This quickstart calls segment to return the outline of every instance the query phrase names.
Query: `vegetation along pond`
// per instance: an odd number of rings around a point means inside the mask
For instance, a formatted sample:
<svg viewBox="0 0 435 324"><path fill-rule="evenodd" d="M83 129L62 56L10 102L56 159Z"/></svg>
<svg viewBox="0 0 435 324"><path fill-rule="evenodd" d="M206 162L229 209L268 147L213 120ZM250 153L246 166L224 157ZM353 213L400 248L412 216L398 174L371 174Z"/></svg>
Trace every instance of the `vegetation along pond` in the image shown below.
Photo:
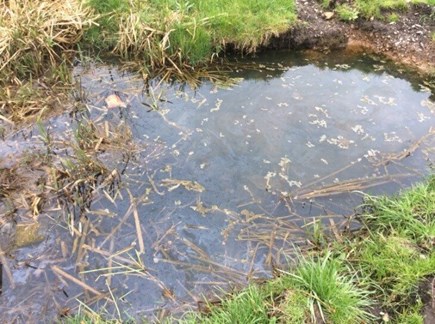
<svg viewBox="0 0 435 324"><path fill-rule="evenodd" d="M195 89L183 84L153 81L146 85L138 75L121 71L115 66L95 64L78 65L73 72L78 85L71 95L75 109L5 135L0 148L1 168L17 175L3 190L2 213L16 214L7 231L3 225L2 241L3 283L0 305L1 320L22 322L51 320L80 306L106 310L109 318L141 318L160 315L164 311L179 314L193 307L206 296L246 284L250 280L270 276L274 265L283 264L320 224L335 229L357 226L353 216L363 193L394 193L429 174L434 157L435 102L422 81L391 67L388 63L368 56L350 57L336 53L328 57L310 57L284 52L267 52L257 58L230 64L227 73L231 79L217 82L204 81ZM42 209L36 197L50 196ZM25 203L33 213L19 213ZM42 174L48 178L44 183L34 183ZM13 186L20 194L5 195ZM26 195L33 185L33 199Z"/></svg>

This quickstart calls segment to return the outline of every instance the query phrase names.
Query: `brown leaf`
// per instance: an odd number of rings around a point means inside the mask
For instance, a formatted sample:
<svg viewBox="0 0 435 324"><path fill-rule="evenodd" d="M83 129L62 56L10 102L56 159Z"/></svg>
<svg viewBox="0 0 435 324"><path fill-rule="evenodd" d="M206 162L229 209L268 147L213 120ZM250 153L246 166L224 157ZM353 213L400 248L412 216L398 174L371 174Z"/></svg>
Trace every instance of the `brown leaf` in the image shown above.
<svg viewBox="0 0 435 324"><path fill-rule="evenodd" d="M127 106L120 98L120 97L114 94L111 95L110 95L105 99L105 103L106 103L108 109L121 108L126 108Z"/></svg>

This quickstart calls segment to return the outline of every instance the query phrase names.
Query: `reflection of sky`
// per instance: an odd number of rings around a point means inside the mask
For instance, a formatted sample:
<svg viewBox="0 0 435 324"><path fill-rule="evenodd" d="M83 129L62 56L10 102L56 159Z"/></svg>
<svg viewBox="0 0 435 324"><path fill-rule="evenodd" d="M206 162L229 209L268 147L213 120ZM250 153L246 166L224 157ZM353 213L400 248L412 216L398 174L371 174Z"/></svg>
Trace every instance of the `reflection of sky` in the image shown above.
<svg viewBox="0 0 435 324"><path fill-rule="evenodd" d="M167 119L192 132L188 140L180 142L174 149L183 167L173 170L181 177L193 177L197 180L213 182L213 187L206 190L221 192L231 187L237 192L250 181L258 188L264 188L264 177L269 171L281 174L278 164L284 156L291 160L284 174L276 184L278 190L292 190L286 185L311 181L315 175L323 176L367 155L367 151L395 152L403 149L426 133L433 123L430 111L420 105L429 94L412 92L407 82L387 75L366 74L355 70L345 72L320 70L316 67L308 65L303 67L289 69L278 78L272 78L267 83L247 80L230 89L215 90L212 86L206 85L197 90L196 94L190 93L187 101L167 93L168 98L172 103L164 106L170 111L165 115ZM163 140L162 128L150 128L147 123L141 128L141 122L146 118L142 113L137 123L138 131L146 133L152 138L159 134ZM366 176L368 171L363 168L359 171L355 168L353 177ZM197 108L197 100L201 100L201 106ZM177 135L169 141L179 140Z"/></svg>
<svg viewBox="0 0 435 324"><path fill-rule="evenodd" d="M298 201L297 196L319 187L353 179L399 173L417 168L419 172L427 172L425 149L432 145L423 143L418 151L409 158L385 168L372 165L384 154L400 152L425 135L434 124L433 102L428 101L429 93L415 92L407 81L392 77L384 72L368 73L369 65L361 60L356 62L360 69L351 69L345 65L308 65L288 67L264 63L257 71L247 70L233 74L239 79L234 87L218 88L208 83L195 90L178 91L174 86L163 85L155 89L152 96L144 95L142 82L127 74L122 75L114 70L109 73L106 67L84 73L82 83L89 94L91 117L97 124L107 122L115 125L126 121L133 134L133 140L142 150L132 158L121 183L139 200L137 208L146 249L141 259L152 276L122 275L114 277L112 285L118 295L129 294L119 305L133 316L141 314L142 310L174 304L162 296L163 287L170 289L180 301L192 301L187 290L196 297L213 283L243 282L248 271L264 275L265 261L270 257L267 245L273 241L275 248L271 255L278 260L301 236L301 231L293 225L303 223L305 217L329 214L349 214L361 200L349 195ZM131 204L124 189L122 200L119 196L114 203L103 197L92 204L92 211L109 209L116 217L90 215L99 235L90 233L85 243L105 250L119 251L138 244L133 216L129 216L109 241L105 239L127 214ZM116 91L129 108L108 110L104 108L104 98ZM87 269L104 268L108 262L96 254L89 253ZM85 275L97 289L106 290L105 282L95 273ZM66 139L73 133L61 116L62 127L53 127L53 133L59 128ZM99 158L113 167L118 161L109 161L117 156L107 152ZM287 206L279 198L290 195L294 200L292 206ZM158 103L159 111L149 111L153 103ZM68 269L74 276L74 264ZM202 193L197 184L205 188Z"/></svg>
<svg viewBox="0 0 435 324"><path fill-rule="evenodd" d="M151 195L152 205L138 208L144 222L149 222L146 244L153 246L153 242L164 234L169 225L176 225L172 234L166 237L163 250L155 248L146 258L152 265L160 279L172 286L177 294L185 295L183 284L190 289L201 289L195 282L216 279L214 275L186 268L186 264L203 264L198 259L198 251L186 242L191 242L217 263L247 272L249 265L241 261L251 258L256 270L262 270L265 258L264 249L254 256L250 254L249 242L235 240L239 236L259 235L260 232L271 233L270 227L260 225L269 221L254 218L258 213L275 217L287 217L289 211L278 204L277 196L303 192L305 186L338 170L345 169L321 183L330 184L345 180L384 174L370 164L381 153L399 152L428 132L433 122L431 112L420 104L429 97L427 93L413 91L408 82L394 78L383 72L369 73L349 69L344 65L321 69L312 65L288 68L280 66L276 77L272 77L277 67L261 65L266 81L248 78L260 72L241 72L236 75L240 79L234 87L220 89L207 83L194 91L177 92L173 88L164 86L154 90L154 96L161 95L170 102L159 102L160 112L148 112L141 102L152 104L153 99L148 97L129 98L132 116L129 120L136 138L154 140L165 148L165 157L152 166L161 170L153 174L155 183L168 178L196 181L206 189L203 193L189 191L182 186L170 191L160 185L163 196ZM344 212L338 205L349 206L349 212L359 201L346 199L328 204L327 200L317 200L325 206L298 209L299 215L325 214L325 208L333 212ZM134 232L127 230L118 236L121 242L135 241ZM140 168L131 170L131 178L148 183ZM170 259L185 265L169 269L164 259ZM425 163L420 156L413 163L425 168ZM142 281L140 286L145 290L150 283ZM117 86L122 94L122 84ZM251 204L254 199L261 204ZM204 210L198 213L198 206Z"/></svg>
<svg viewBox="0 0 435 324"><path fill-rule="evenodd" d="M140 213L152 225L148 232L150 246L171 224L176 224L173 234L167 237L165 251L154 249L152 261L160 279L170 283L178 294L184 295L183 288L172 280L176 278L190 289L200 289L194 282L211 280L215 276L181 267L169 270L163 260L168 258L177 262L199 264L197 251L185 242L192 242L213 260L226 266L246 272L250 265L241 261L252 259L255 270L261 270L265 259L264 249L254 256L250 254L248 245L253 243L235 240L241 236L258 235L262 231L271 233L271 227L260 227L270 221L255 218L258 213L272 217L289 217L289 210L279 205L277 196L304 192L305 186L339 170L344 169L316 185L331 184L350 179L386 174L370 164L382 154L399 152L424 135L434 123L431 111L422 105L430 94L422 92L414 92L407 81L391 77L384 72L368 73L350 69L344 65L321 69L312 65L290 68L280 67L276 77L266 77L267 81L249 78L253 72L239 72L236 76L242 79L233 87L220 89L207 83L194 91L177 92L169 86L154 91L169 101L159 103L160 112L149 112L140 102L152 103L152 98L137 98L130 101L133 118L129 119L136 138L154 140L165 147L165 158L153 166L166 170L154 173L155 184L169 177L199 182L206 190L201 193L188 190L182 186L170 191L163 187L164 196L153 195L153 205L140 207ZM330 212L342 213L344 209L337 205L348 206L348 214L359 201L346 197L342 200L314 199L312 207L295 207L299 215L313 216ZM407 165L425 169L424 159L419 155ZM274 67L261 67L266 75L274 73ZM130 176L148 182L138 173ZM120 239L128 237L128 230ZM253 205L253 199L261 203ZM134 232L129 237L134 241Z"/></svg>

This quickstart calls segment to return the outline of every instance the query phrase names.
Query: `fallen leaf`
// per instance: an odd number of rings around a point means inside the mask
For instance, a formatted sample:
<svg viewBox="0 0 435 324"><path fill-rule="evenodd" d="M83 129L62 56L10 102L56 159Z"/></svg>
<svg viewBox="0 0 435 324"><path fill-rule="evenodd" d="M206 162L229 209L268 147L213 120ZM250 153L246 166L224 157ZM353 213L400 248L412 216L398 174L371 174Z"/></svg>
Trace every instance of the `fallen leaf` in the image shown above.
<svg viewBox="0 0 435 324"><path fill-rule="evenodd" d="M114 94L111 95L110 95L105 99L105 103L106 103L108 109L121 108L126 108L127 106L120 98L120 97Z"/></svg>

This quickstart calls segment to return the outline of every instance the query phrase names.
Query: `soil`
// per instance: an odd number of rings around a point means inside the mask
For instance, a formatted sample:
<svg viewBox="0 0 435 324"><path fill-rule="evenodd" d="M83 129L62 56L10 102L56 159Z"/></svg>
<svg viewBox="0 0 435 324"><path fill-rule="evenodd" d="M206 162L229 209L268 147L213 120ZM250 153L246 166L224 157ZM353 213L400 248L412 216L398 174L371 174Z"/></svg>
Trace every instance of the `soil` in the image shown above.
<svg viewBox="0 0 435 324"><path fill-rule="evenodd" d="M424 306L423 310L424 320L424 324L428 324L435 323L435 277L430 277L425 280L420 284L419 289L419 293L425 306Z"/></svg>
<svg viewBox="0 0 435 324"><path fill-rule="evenodd" d="M435 41L431 38L435 30L435 8L427 5L417 5L405 12L399 12L397 21L393 23L376 19L365 19L359 18L352 22L344 22L339 20L338 15L332 10L324 10L316 0L296 0L298 8L298 18L300 22L285 34L272 38L268 47L273 48L284 48L330 50L345 48L351 51L369 51L384 55L396 61L418 69L425 74L433 74L435 70ZM389 12L385 12L386 17Z"/></svg>

